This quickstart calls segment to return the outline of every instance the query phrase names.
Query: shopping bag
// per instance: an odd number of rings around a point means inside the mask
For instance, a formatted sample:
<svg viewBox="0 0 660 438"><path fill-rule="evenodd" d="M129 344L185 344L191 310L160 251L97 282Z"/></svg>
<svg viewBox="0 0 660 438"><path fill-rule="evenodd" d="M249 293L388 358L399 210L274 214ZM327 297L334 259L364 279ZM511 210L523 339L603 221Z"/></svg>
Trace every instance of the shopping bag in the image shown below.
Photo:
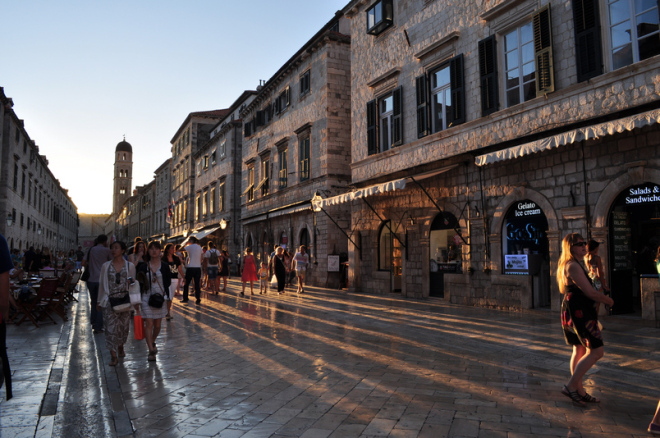
<svg viewBox="0 0 660 438"><path fill-rule="evenodd" d="M144 332L142 316L138 314L137 314L135 315L134 316L134 336L136 340L143 340L144 338Z"/></svg>

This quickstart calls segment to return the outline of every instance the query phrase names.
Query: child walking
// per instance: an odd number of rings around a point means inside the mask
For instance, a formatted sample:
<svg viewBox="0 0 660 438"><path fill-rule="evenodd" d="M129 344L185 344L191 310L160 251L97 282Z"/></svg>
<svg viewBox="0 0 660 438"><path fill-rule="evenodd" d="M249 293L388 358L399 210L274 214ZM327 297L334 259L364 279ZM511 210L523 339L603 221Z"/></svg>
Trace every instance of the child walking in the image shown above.
<svg viewBox="0 0 660 438"><path fill-rule="evenodd" d="M258 272L261 281L260 282L260 294L262 294L267 293L268 283L269 285L268 278L268 270L267 266L265 262L263 262L262 261L260 270Z"/></svg>

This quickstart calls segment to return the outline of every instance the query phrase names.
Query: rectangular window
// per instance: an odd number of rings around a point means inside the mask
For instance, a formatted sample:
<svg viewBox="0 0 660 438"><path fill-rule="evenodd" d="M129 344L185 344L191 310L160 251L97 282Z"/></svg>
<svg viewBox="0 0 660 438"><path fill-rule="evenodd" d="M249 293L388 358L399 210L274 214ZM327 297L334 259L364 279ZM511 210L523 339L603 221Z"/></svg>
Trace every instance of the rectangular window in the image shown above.
<svg viewBox="0 0 660 438"><path fill-rule="evenodd" d="M200 193L199 195L198 193L196 197L195 208L195 217L197 221L201 220L201 203L202 201Z"/></svg>
<svg viewBox="0 0 660 438"><path fill-rule="evenodd" d="M202 162L201 160L196 163L196 175L199 176L201 175L202 166Z"/></svg>
<svg viewBox="0 0 660 438"><path fill-rule="evenodd" d="M243 193L247 195L247 201L251 203L254 199L254 184L255 172L254 165L251 165L248 169L248 179L247 183L248 185L247 189L245 193Z"/></svg>
<svg viewBox="0 0 660 438"><path fill-rule="evenodd" d="M310 177L310 136L299 139L299 180L302 181L308 180Z"/></svg>
<svg viewBox="0 0 660 438"><path fill-rule="evenodd" d="M208 169L209 165L209 156L207 155L205 155L202 160L203 169L206 170Z"/></svg>
<svg viewBox="0 0 660 438"><path fill-rule="evenodd" d="M218 193L219 197L218 202L218 211L222 213L225 209L225 183L221 182L219 186Z"/></svg>
<svg viewBox="0 0 660 438"><path fill-rule="evenodd" d="M288 150L284 149L279 152L279 188L286 188L288 180Z"/></svg>
<svg viewBox="0 0 660 438"><path fill-rule="evenodd" d="M17 162L15 162L14 166L13 185L13 190L16 191L17 191L18 185L18 175L19 167Z"/></svg>
<svg viewBox="0 0 660 438"><path fill-rule="evenodd" d="M277 115L285 111L289 107L290 103L290 88L286 87L280 94L275 101L275 111Z"/></svg>
<svg viewBox="0 0 660 438"><path fill-rule="evenodd" d="M214 186L210 191L209 200L209 212L210 214L214 214L215 213L214 209L215 205L216 190Z"/></svg>
<svg viewBox="0 0 660 438"><path fill-rule="evenodd" d="M301 97L309 93L310 91L310 70L305 71L300 77L300 95Z"/></svg>
<svg viewBox="0 0 660 438"><path fill-rule="evenodd" d="M28 182L28 205L31 204L32 200L32 183L31 178Z"/></svg>
<svg viewBox="0 0 660 438"><path fill-rule="evenodd" d="M367 33L374 35L378 35L393 24L393 0L381 0L375 4L366 11L367 21Z"/></svg>
<svg viewBox="0 0 660 438"><path fill-rule="evenodd" d="M504 45L505 77L505 88L506 106L509 107L532 99L536 97L536 83L535 85L536 72L534 58L534 48L533 27L531 21L506 34L503 39Z"/></svg>
<svg viewBox="0 0 660 438"><path fill-rule="evenodd" d="M391 93L376 100L367 103L367 133L368 153L369 155L389 150L392 146L398 146L402 144L402 129L403 125L402 116L402 87L399 87Z"/></svg>
<svg viewBox="0 0 660 438"><path fill-rule="evenodd" d="M261 173L262 178L259 184L261 191L261 196L267 196L269 193L269 189L270 167L270 159L262 159L262 175Z"/></svg>
<svg viewBox="0 0 660 438"><path fill-rule="evenodd" d="M20 218L20 226L23 227L24 225L24 215L25 214L21 213Z"/></svg>
<svg viewBox="0 0 660 438"><path fill-rule="evenodd" d="M203 216L205 216L207 215L209 211L208 206L209 208L209 203L208 192L206 189L203 193L202 212Z"/></svg>
<svg viewBox="0 0 660 438"><path fill-rule="evenodd" d="M612 68L614 70L651 57L660 54L659 25L659 13L657 0L607 0L609 22L610 56Z"/></svg>
<svg viewBox="0 0 660 438"><path fill-rule="evenodd" d="M222 141L219 148L220 150L220 158L224 158L226 155L226 140Z"/></svg>
<svg viewBox="0 0 660 438"><path fill-rule="evenodd" d="M211 165L215 165L216 163L216 151L214 150L211 155L210 158L210 163Z"/></svg>

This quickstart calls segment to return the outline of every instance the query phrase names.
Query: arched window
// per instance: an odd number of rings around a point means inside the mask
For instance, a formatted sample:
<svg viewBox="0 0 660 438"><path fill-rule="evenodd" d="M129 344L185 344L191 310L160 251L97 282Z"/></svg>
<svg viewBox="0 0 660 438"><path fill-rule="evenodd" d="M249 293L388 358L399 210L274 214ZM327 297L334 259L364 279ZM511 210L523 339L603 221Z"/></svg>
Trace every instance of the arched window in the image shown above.
<svg viewBox="0 0 660 438"><path fill-rule="evenodd" d="M379 231L378 252L378 270L388 271L391 270L392 260L392 236L390 231L391 221L384 221Z"/></svg>

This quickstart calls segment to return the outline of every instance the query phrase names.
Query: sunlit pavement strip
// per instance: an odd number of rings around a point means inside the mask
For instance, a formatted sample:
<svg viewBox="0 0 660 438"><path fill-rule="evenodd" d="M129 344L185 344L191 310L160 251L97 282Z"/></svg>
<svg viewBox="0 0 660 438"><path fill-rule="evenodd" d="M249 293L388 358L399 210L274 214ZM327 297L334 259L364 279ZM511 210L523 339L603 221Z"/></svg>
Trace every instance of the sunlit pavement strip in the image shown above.
<svg viewBox="0 0 660 438"><path fill-rule="evenodd" d="M83 362L84 375L98 373L99 389L85 388L83 399L97 398L97 436L228 437L431 437L454 436L477 437L643 437L660 395L659 355L660 329L642 327L639 322L620 317L605 319L606 355L585 380L590 393L602 399L601 404L578 409L559 391L567 379L570 349L563 343L558 314L541 311L517 313L449 305L438 299L423 301L402 299L396 295L372 296L308 287L300 297L293 292L239 297L240 282L231 280L228 294L202 297L202 305L175 303L173 321L163 321L156 362L148 362L145 341L128 341L126 358L115 368L107 366L110 359L102 335L90 335L85 295L71 312L81 316L64 325L8 327L9 354L14 374L14 400L0 402L0 436L66 436L75 434L74 399L66 393L76 393L78 367L61 361L75 362L75 354L97 355ZM78 329L86 330L91 340L89 353L66 344L83 336ZM54 388L59 390L57 405L52 405Z"/></svg>

